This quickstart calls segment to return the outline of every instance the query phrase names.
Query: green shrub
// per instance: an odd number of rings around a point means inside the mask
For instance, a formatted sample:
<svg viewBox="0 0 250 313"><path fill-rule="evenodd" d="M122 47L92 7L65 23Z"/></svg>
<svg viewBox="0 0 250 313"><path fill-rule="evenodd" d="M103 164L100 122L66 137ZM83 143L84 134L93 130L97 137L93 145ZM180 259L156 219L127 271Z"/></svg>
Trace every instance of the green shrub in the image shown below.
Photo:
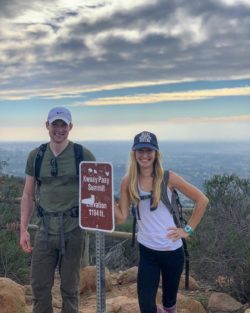
<svg viewBox="0 0 250 313"><path fill-rule="evenodd" d="M227 175L216 175L205 183L205 192L210 201L209 206L200 226L198 227L196 235L190 246L192 251L192 267L197 275L213 282L218 281L218 276L223 277L223 283L217 284L224 291L230 293L241 301L245 302L250 301L250 199L250 181L247 179L241 179L235 175L225 176Z"/></svg>
<svg viewBox="0 0 250 313"><path fill-rule="evenodd" d="M0 246L0 276L8 277L14 280L19 283L28 283L29 266L30 256L22 252L19 245L19 233L18 229L15 231L11 231L6 229L6 224L19 222L19 215L20 205L15 199L16 197L20 197L23 186L23 179L5 175L0 175Z"/></svg>
<svg viewBox="0 0 250 313"><path fill-rule="evenodd" d="M14 232L9 231L5 230L1 230L0 233L0 276L8 277L19 283L27 283L29 278L29 268L28 266L29 256L21 252L20 248L18 243L19 241L18 235Z"/></svg>

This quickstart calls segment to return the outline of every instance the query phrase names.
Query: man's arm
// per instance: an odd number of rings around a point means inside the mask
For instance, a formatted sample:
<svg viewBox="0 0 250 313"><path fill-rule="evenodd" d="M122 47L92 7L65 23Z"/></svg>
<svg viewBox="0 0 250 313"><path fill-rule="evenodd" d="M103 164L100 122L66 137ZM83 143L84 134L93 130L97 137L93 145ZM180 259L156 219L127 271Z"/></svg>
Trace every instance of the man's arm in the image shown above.
<svg viewBox="0 0 250 313"><path fill-rule="evenodd" d="M34 206L35 186L35 178L32 176L26 175L26 177L24 189L21 201L21 212L20 233L20 245L23 251L29 253L32 251L30 240L30 236L28 230L28 226L34 210Z"/></svg>

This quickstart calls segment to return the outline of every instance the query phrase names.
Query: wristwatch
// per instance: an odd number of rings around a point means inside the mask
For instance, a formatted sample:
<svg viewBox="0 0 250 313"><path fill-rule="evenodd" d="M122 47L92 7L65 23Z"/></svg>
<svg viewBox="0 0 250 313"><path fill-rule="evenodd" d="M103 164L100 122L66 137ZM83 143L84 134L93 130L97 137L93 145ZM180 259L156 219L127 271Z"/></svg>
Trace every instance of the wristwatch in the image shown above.
<svg viewBox="0 0 250 313"><path fill-rule="evenodd" d="M186 226L185 224L184 231L190 235L194 233L194 232L193 228L189 225L187 224Z"/></svg>

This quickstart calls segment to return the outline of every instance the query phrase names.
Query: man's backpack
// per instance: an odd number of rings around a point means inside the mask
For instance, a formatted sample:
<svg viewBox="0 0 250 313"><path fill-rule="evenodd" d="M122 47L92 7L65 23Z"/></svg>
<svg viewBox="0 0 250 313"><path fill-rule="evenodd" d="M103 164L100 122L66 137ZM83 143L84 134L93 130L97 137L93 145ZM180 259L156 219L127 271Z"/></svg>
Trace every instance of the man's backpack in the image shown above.
<svg viewBox="0 0 250 313"><path fill-rule="evenodd" d="M35 163L35 178L38 185L42 184L39 178L40 176L40 171L44 155L45 152L47 148L48 143L45 143L40 145L36 156ZM79 174L79 166L80 162L84 160L83 148L80 144L74 143L74 149L75 161L76 171L77 177Z"/></svg>
<svg viewBox="0 0 250 313"><path fill-rule="evenodd" d="M179 198L178 192L174 189L173 188L171 200L170 202L167 192L167 188L169 177L169 171L164 171L164 175L163 180L161 186L161 200L169 210L173 217L176 227L181 227L181 228L185 226L186 222L183 216L183 212L182 205ZM189 287L189 254L187 248L187 243L185 238L182 238L184 252L185 258L185 287L188 291ZM140 214L137 207L136 209L132 203L133 226L132 239L132 246L134 246L135 242L135 237L137 218L136 216ZM151 197L151 195L147 196L141 196L139 199L144 200Z"/></svg>
<svg viewBox="0 0 250 313"><path fill-rule="evenodd" d="M66 211L68 212L45 212L45 211L39 204L39 200L38 202L36 198L37 216L43 218L44 223L46 240L46 244L48 244L48 224L49 218L52 216L56 217L54 216L60 217L61 221L65 214L69 214L71 217L76 218L79 216L78 209L78 207L73 207ZM37 190L41 186L40 173L40 171L45 152L47 148L48 144L49 143L43 143L45 144L41 144L38 150L35 160L35 177L37 185ZM79 165L81 161L83 161L84 157L83 148L80 144L74 143L74 151L76 171L77 176L79 176ZM61 253L65 255L65 245L64 234L63 223L61 223L61 228L60 232L61 240Z"/></svg>

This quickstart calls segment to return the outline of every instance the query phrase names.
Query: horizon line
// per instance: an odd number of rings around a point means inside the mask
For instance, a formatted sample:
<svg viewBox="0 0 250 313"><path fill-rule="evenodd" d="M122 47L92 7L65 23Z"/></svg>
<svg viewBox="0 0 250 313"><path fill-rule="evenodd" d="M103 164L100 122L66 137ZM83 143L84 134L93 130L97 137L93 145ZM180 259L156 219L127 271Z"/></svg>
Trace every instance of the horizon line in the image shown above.
<svg viewBox="0 0 250 313"><path fill-rule="evenodd" d="M188 140L182 139L184 140L178 140L164 139L158 140L160 144L161 142L180 143L237 143L250 143L250 138L248 139L244 139L240 140L234 139L230 140L226 139L222 140L195 140ZM79 139L69 139L69 141L74 142L119 142L124 143L131 142L134 140L126 139L120 139L122 140L114 139L108 139L110 140L102 139L98 139L100 140L95 139L91 140ZM0 140L0 144L3 143L32 143L49 142L49 138L46 142L46 140Z"/></svg>

